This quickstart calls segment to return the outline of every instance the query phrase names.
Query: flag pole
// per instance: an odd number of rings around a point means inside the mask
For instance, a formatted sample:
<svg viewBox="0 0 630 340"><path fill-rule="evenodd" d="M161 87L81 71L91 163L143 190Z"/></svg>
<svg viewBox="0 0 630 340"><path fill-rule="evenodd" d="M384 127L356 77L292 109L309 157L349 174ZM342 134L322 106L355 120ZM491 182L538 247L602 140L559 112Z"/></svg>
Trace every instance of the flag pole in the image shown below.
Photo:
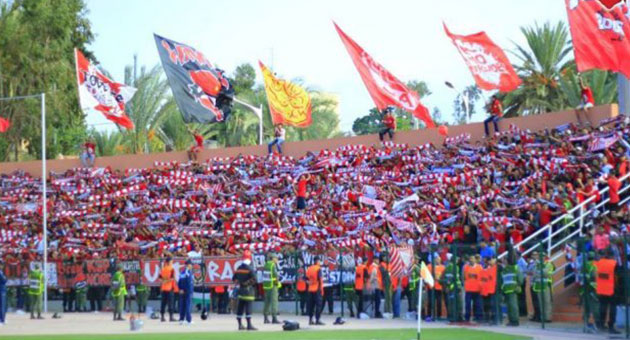
<svg viewBox="0 0 630 340"><path fill-rule="evenodd" d="M254 113L259 119L259 145L263 145L263 121L262 106L261 104L258 108L239 99L235 97L234 97L233 101L236 103L240 104Z"/></svg>
<svg viewBox="0 0 630 340"><path fill-rule="evenodd" d="M421 340L421 322L422 316L421 318L422 305L422 301L423 281L424 281L421 277L419 281L418 292L418 305L416 313L417 315L417 340Z"/></svg>

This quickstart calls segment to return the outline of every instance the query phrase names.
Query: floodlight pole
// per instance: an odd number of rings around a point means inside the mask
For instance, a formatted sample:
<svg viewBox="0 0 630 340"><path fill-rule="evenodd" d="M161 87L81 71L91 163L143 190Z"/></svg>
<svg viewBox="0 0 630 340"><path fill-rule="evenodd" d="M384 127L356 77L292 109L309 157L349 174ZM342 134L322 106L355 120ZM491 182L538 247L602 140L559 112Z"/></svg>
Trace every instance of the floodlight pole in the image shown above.
<svg viewBox="0 0 630 340"><path fill-rule="evenodd" d="M258 107L254 107L254 106L243 101L235 97L234 97L233 101L239 104L240 104L254 113L259 119L259 145L263 145L263 123L262 104Z"/></svg>
<svg viewBox="0 0 630 340"><path fill-rule="evenodd" d="M469 98L467 93L463 92L461 92L455 88L455 87L451 82L447 81L445 81L445 85L453 90L461 97L464 104L464 108L466 120L469 121L471 117L470 118Z"/></svg>
<svg viewBox="0 0 630 340"><path fill-rule="evenodd" d="M31 98L41 98L41 112L42 140L41 144L42 150L42 194L43 234L43 269L42 267L44 282L44 290L43 294L44 296L43 307L45 314L47 311L47 246L47 198L46 182L47 178L46 167L46 121L45 116L46 112L45 105L45 93L40 93L42 94L8 97L0 98L0 101L6 101L19 100Z"/></svg>

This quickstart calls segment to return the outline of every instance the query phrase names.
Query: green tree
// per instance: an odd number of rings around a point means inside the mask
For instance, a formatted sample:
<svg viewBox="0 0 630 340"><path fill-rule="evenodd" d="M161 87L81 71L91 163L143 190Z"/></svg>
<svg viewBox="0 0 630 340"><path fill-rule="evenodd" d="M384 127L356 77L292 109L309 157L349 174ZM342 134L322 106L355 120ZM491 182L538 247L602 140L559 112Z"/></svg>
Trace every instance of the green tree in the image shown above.
<svg viewBox="0 0 630 340"><path fill-rule="evenodd" d="M581 74L580 76L588 86L592 89L596 105L609 104L618 101L617 81L617 77L615 73L609 71L597 70L593 70ZM572 67L560 79L560 85L567 98L567 103L569 107L577 107L581 102L581 90L576 68Z"/></svg>
<svg viewBox="0 0 630 340"><path fill-rule="evenodd" d="M454 101L454 118L455 124L465 124L476 111L475 105L480 98L481 100L481 89L475 85L470 85L465 88L462 93L458 94ZM464 102L464 97L468 97L468 103Z"/></svg>
<svg viewBox="0 0 630 340"><path fill-rule="evenodd" d="M91 58L91 53L84 48L93 38L85 4L82 0L16 0L0 2L0 44L2 51L0 55L0 97L46 93L47 125L48 131L55 131L47 135L47 157L51 158L61 154L76 153L84 135L84 116L78 106L73 50L76 46ZM12 123L12 127L3 137L6 141L0 151L0 159L18 161L24 156L23 151L34 157L41 153L40 100L25 100L3 103L1 107L3 117L7 117Z"/></svg>
<svg viewBox="0 0 630 340"><path fill-rule="evenodd" d="M117 131L100 131L92 130L89 134L91 139L94 140L96 156L100 157L103 156L111 156L123 153L129 151L128 147L124 142L124 136L121 132Z"/></svg>
<svg viewBox="0 0 630 340"><path fill-rule="evenodd" d="M559 85L560 79L575 61L568 58L573 49L571 44L568 30L563 22L559 22L554 26L546 22L542 27L537 24L531 27L520 28L527 41L527 46L516 46L517 51L515 55L521 63L515 67L523 82L521 86L512 92L500 95L506 111L506 116L512 116L532 114L537 114L564 109L567 105L567 98L566 94Z"/></svg>
<svg viewBox="0 0 630 340"><path fill-rule="evenodd" d="M373 134L378 132L381 128L381 124L382 116L377 108L371 108L368 115L355 119L352 126L352 131L357 135Z"/></svg>

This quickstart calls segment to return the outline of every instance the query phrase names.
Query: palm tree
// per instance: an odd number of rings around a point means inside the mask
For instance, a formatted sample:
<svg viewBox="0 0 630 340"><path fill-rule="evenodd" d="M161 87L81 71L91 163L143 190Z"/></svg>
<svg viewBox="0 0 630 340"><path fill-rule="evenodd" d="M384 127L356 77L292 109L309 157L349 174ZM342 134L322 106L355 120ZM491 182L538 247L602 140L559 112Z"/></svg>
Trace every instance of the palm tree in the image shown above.
<svg viewBox="0 0 630 340"><path fill-rule="evenodd" d="M587 85L592 88L596 105L609 104L617 101L618 94L617 87L617 77L613 72L600 70L592 70L579 75ZM560 85L567 98L568 105L571 107L577 107L581 102L581 90L577 70L571 67L560 80Z"/></svg>
<svg viewBox="0 0 630 340"><path fill-rule="evenodd" d="M124 136L122 132L116 131L111 132L105 131L100 131L92 130L89 134L92 139L93 139L96 146L96 154L98 157L105 156L112 156L118 154L127 153L130 151L128 145L125 145Z"/></svg>
<svg viewBox="0 0 630 340"><path fill-rule="evenodd" d="M134 123L135 129L124 133L134 153L150 152L157 149L162 149L169 141L169 137L161 131L161 125L165 117L178 112L176 104L173 98L170 94L170 87L163 74L162 68L157 65L147 72L144 67L140 70L140 75L136 77L136 71L135 67L128 66L125 70L125 83L135 87L137 91L126 107L128 115ZM157 139L152 137L157 135Z"/></svg>
<svg viewBox="0 0 630 340"><path fill-rule="evenodd" d="M521 86L513 92L502 95L507 116L534 114L560 110L568 105L566 94L559 85L560 80L575 62L568 58L573 49L569 37L569 32L563 22L559 22L554 26L547 22L542 26L524 27L520 29L528 42L526 47L516 45L517 53L513 53L520 60L520 65L514 65L523 82Z"/></svg>

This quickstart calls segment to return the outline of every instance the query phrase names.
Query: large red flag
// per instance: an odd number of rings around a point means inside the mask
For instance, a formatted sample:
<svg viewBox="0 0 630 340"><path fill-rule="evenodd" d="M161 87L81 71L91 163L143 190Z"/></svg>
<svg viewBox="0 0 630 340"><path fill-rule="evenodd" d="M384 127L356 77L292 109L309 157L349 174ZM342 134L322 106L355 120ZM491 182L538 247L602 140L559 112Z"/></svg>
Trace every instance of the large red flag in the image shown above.
<svg viewBox="0 0 630 340"><path fill-rule="evenodd" d="M428 109L421 104L419 96L416 92L411 90L404 84L379 64L354 41L343 32L335 22L335 27L351 57L376 106L380 111L390 105L395 106L410 112L416 117L424 121L428 129L436 126L435 125L429 113Z"/></svg>
<svg viewBox="0 0 630 340"><path fill-rule="evenodd" d="M134 125L130 118L125 114L125 105L133 96L136 91L135 88L119 83L114 82L106 76L93 65L89 61L78 49L75 49L76 73L78 85L80 104L83 111L87 113L91 110L95 110L100 112L109 120L127 129L133 129Z"/></svg>
<svg viewBox="0 0 630 340"><path fill-rule="evenodd" d="M9 121L5 119L0 117L0 132L3 133L7 131L10 126L10 122Z"/></svg>
<svg viewBox="0 0 630 340"><path fill-rule="evenodd" d="M626 77L630 77L630 39L630 14L628 6L625 1L617 0L565 0L573 41L573 45L578 71L582 72L593 69L600 69L623 73Z"/></svg>
<svg viewBox="0 0 630 340"><path fill-rule="evenodd" d="M499 47L483 32L465 36L452 34L444 23L445 33L450 37L469 68L477 84L481 89L488 90L498 90L502 92L509 92L515 90L522 82L512 66L509 60L501 48Z"/></svg>

